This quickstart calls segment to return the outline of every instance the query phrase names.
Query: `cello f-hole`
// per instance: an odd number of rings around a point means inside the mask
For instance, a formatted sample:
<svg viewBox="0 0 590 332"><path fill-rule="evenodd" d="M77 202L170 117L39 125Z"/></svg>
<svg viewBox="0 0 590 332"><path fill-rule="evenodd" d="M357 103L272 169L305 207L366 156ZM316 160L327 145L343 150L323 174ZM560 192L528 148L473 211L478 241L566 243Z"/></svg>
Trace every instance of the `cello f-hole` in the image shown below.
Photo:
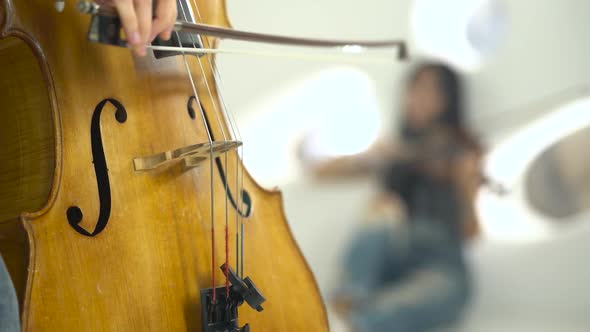
<svg viewBox="0 0 590 332"><path fill-rule="evenodd" d="M193 106L193 103L196 102L196 98L193 96L191 96L188 101L187 104L187 111L189 115L190 118L194 120L196 117L196 113Z"/></svg>
<svg viewBox="0 0 590 332"><path fill-rule="evenodd" d="M77 206L72 206L67 209L66 214L69 225L77 232L85 236L94 237L103 231L106 227L110 218L111 208L111 200L110 181L108 173L108 169L102 139L102 135L100 125L100 120L102 112L106 104L110 103L116 108L115 115L115 119L121 124L126 122L127 118L127 113L123 105L118 101L112 98L108 98L101 101L96 107L93 113L91 124L91 142L93 161L96 176L100 206L98 220L94 229L91 233L80 225L84 215L81 208Z"/></svg>

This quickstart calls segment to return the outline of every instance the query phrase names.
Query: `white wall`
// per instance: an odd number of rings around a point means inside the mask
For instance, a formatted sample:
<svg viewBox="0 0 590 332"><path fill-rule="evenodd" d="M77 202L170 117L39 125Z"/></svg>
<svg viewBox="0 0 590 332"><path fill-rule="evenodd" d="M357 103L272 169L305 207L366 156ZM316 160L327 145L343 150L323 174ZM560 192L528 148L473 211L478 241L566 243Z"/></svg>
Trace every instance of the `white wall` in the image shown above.
<svg viewBox="0 0 590 332"><path fill-rule="evenodd" d="M228 1L230 18L234 26L240 29L306 37L326 38L367 39L398 38L406 35L408 4L408 0L396 1L353 1L349 0L293 1L275 1L267 0L245 1L233 1ZM246 119L256 113L256 105L288 88L292 84L312 76L324 70L343 65L321 61L228 55L222 55L220 59L220 66L226 88L224 92L238 119ZM394 85L404 64L393 62L388 65L374 65L366 64L353 66L367 72L376 84L379 104L387 118L391 118L390 111L394 102L391 93L396 90ZM253 47L235 42L225 42L224 47Z"/></svg>
<svg viewBox="0 0 590 332"><path fill-rule="evenodd" d="M485 62L480 70L468 75L470 109L474 123L487 135L494 135L496 131L517 120L525 119L532 114L543 112L542 106L529 110L526 106L565 89L587 83L590 66L586 59L590 51L586 33L589 26L587 14L590 10L590 2L583 0L552 1L548 0L498 0L507 10L509 28L506 39L495 56ZM420 56L410 28L411 0L381 1L321 0L279 1L263 0L245 1L227 0L230 18L235 28L289 35L324 38L363 38L367 39L404 38L408 40L412 54ZM239 119L255 116L256 110L251 108L289 86L294 81L302 80L335 65L321 61L229 55L220 55L220 66L225 88L224 95ZM394 62L389 65L354 65L369 74L374 80L385 119L391 119L390 112L397 108L397 84L407 63ZM225 42L227 47L253 47L236 42ZM504 112L508 115L496 116L496 112Z"/></svg>
<svg viewBox="0 0 590 332"><path fill-rule="evenodd" d="M590 2L583 0L550 1L546 0L513 0L504 2L509 16L509 29L506 41L496 56L491 58L479 71L469 76L471 110L475 122L486 135L494 136L505 127L511 127L515 124L521 124L533 116L547 111L546 106L555 101L555 97L545 98L567 89L566 94L558 93L563 97L569 98L573 93L571 87L589 84L590 64L587 60L590 53L590 44L584 41L588 38L584 35L590 26L587 15L590 10ZM499 111L503 115L495 115Z"/></svg>

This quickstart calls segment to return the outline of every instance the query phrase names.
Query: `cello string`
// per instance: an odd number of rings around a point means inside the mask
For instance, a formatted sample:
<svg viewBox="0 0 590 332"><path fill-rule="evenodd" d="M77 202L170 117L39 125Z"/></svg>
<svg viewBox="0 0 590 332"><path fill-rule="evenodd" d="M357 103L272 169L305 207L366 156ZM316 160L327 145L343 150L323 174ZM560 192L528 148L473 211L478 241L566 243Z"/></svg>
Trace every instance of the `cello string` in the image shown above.
<svg viewBox="0 0 590 332"><path fill-rule="evenodd" d="M235 177L236 181L235 186L236 199L237 203L236 206L238 211L236 211L236 229L235 233L236 247L236 268L239 269L240 255L240 238L242 239L242 263L243 261L243 237L240 237L239 233L240 228L239 226L241 215L239 205L242 200L242 191L239 184L239 156L241 150L243 156L243 143L236 151L236 168L235 166L236 173ZM235 138L241 141L241 138L238 129L238 134L236 135L237 124L235 124L235 120L231 111L228 107L221 92L222 88L220 84L221 79L216 67L215 63L210 60L209 65L214 76L214 80L221 104L220 106L225 112L226 118L233 136ZM202 21L202 17L197 3L193 0L193 3L200 20ZM204 39L203 42L203 46L205 46L208 40ZM225 233L227 237L229 234ZM243 166L242 168L242 174L243 172Z"/></svg>
<svg viewBox="0 0 590 332"><path fill-rule="evenodd" d="M237 140L242 141L242 145L236 150L236 191L235 189L237 202L236 207L236 227L235 231L236 247L236 268L242 278L243 278L244 263L244 240L245 236L244 231L243 216L241 212L243 196L243 180L244 168L243 164L244 152L244 145L239 128L235 119L233 113L226 103L222 93L223 85L219 71L215 62L210 60L209 63L211 70L214 76L219 97L226 115L228 116L228 122L233 135ZM192 0L200 20L202 21L202 17L196 0ZM208 40L204 39L203 42L203 46L211 47L204 43ZM242 167L240 168L239 160L242 160ZM240 257L241 259L241 267L240 264ZM239 244L241 240L241 246Z"/></svg>
<svg viewBox="0 0 590 332"><path fill-rule="evenodd" d="M216 116L218 124L221 129L224 145L224 162L225 174L228 174L227 170L228 166L227 157L228 156L227 147L228 142L226 133L221 123L219 115L219 110L207 78L201 59L197 56L199 67L203 76L203 81L206 87L208 94L213 106L215 116ZM225 235L225 278L226 298L229 298L229 229L228 206L228 187L229 179L226 177L225 184ZM187 21L187 15L183 5L180 6L184 20ZM193 35L189 34L194 49L197 48ZM213 267L214 271L217 267Z"/></svg>
<svg viewBox="0 0 590 332"><path fill-rule="evenodd" d="M242 261L242 266L240 275L243 279L244 244L244 236L243 217L241 212L243 197L243 179L244 165L240 166L240 160L244 161L244 144L235 119L234 119L232 111L225 112L229 115L232 131L234 136L238 141L242 142L241 146L236 151L236 176L235 174L236 182L236 192L238 204L235 205L239 207L239 211L236 211L236 228L235 232L236 244L236 251L237 255L236 260L236 266L237 272L240 267L240 257ZM215 65L214 66L214 70L217 79L216 81L219 87L218 90L221 91L222 87L221 77L220 76ZM230 110L226 105L223 97L221 97L221 102L226 110ZM241 255L239 257L240 247L241 249ZM241 178L239 177L241 172ZM239 235L241 230L241 236ZM235 130L234 127L234 122L235 124ZM240 238L241 240L241 246L240 243Z"/></svg>
<svg viewBox="0 0 590 332"><path fill-rule="evenodd" d="M229 118L229 122L231 126L233 134L242 144L236 153L236 190L238 202L243 203L243 197L244 161L244 144L239 127L233 113L226 103L222 93L220 94L220 98L223 105ZM244 243L245 237L243 220L244 216L240 213L236 213L236 253L241 249L241 256L236 258L236 267L240 272L240 276L243 277L244 265L244 258L245 254L244 247ZM218 68L214 62L212 69L216 78L216 83L220 86L219 91L223 90L223 83ZM241 258L241 263L240 265L239 258ZM242 163L240 166L240 159Z"/></svg>
<svg viewBox="0 0 590 332"><path fill-rule="evenodd" d="M210 198L211 220L212 264L212 302L214 306L216 303L216 290L215 286L216 282L215 265L216 267L215 256L215 215L214 211L215 207L214 186L213 178L214 180L213 149L213 142L211 134L211 130L208 125L206 119L200 100L192 73L190 69L184 48L182 44L180 36L178 32L175 32L179 42L180 49L182 53L183 60L196 101L199 108L204 125L206 129L207 136L210 146L209 150L210 158Z"/></svg>
<svg viewBox="0 0 590 332"><path fill-rule="evenodd" d="M237 123L230 108L227 105L221 92L223 87L219 73L215 64L211 65L210 62L212 72L214 73L215 79L221 102L223 108L227 117L233 137L243 143L236 149L235 166L235 181L236 205L235 223L236 267L237 271L239 271L240 263L240 256L243 262L243 239L244 241L243 232L243 223L241 228L242 236L240 236L240 223L243 222L243 218L241 210L242 209L243 193L243 176L244 166L240 167L240 160L243 161L244 145ZM240 172L242 176L242 180L240 183ZM240 246L240 238L242 242L242 245ZM242 254L240 255L240 247ZM240 276L244 276L242 272Z"/></svg>

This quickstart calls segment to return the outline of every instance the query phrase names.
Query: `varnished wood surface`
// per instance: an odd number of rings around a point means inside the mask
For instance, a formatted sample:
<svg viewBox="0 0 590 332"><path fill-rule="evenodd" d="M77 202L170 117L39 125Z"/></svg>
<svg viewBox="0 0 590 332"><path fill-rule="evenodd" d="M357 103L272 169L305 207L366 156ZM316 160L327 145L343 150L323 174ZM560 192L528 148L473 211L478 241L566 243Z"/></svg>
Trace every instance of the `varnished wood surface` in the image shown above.
<svg viewBox="0 0 590 332"><path fill-rule="evenodd" d="M0 123L3 127L0 131L0 222L10 220L17 219L20 213L25 210L33 211L41 208L48 198L51 187L53 177L55 153L55 147L51 109L42 74L34 56L25 43L13 37L0 41L0 62L2 66L0 84L1 95L0 102Z"/></svg>
<svg viewBox="0 0 590 332"><path fill-rule="evenodd" d="M54 174L55 146L53 124L51 108L44 80L36 58L24 42L15 38L0 39L0 58L2 77L0 81L0 124L1 128L0 133L0 252L12 277L22 310L23 301L26 287L29 247L25 231L18 217L22 211L34 211L40 209L48 199Z"/></svg>
<svg viewBox="0 0 590 332"><path fill-rule="evenodd" d="M34 108L44 118L42 134L51 133L50 139L26 141L31 151L43 150L42 180L35 190L25 192L21 221L27 232L30 255L26 263L21 250L3 251L8 260L28 265L28 278L22 318L24 331L200 331L200 289L212 286L209 164L191 170L175 167L159 172L138 173L133 170L132 158L208 141L204 123L199 115L193 120L187 114L186 103L193 92L181 56L162 60L133 58L129 50L87 43L86 39L89 17L78 14L69 1L63 14L55 12L52 0L0 0L0 25L3 37L14 36L24 41L37 61L42 77L32 78L31 90L49 100ZM264 312L258 313L245 307L240 310L241 323L250 323L252 331L328 331L324 307L313 277L290 233L285 217L280 193L264 190L245 172L244 186L251 194L254 204L253 216L246 220L246 275L251 277L267 298ZM112 211L108 226L97 237L86 237L74 231L67 221L66 210L73 205L79 206L85 214L81 226L90 231L95 227L100 205L90 143L90 122L96 104L105 98L115 98L125 106L129 116L124 124L115 121L113 108L104 109L101 119L101 128L111 187ZM196 59L192 56L188 61L197 84L199 96L212 123L212 131L219 140L223 137L220 123L229 134L224 116L216 117L214 105L219 105L207 58L203 58L204 76ZM219 175L215 169L216 265L221 265L224 257L225 194ZM228 25L222 1L201 1L199 10L206 23ZM235 214L230 205L228 214L230 234L230 263L234 265ZM228 177L231 187L235 185L236 154L232 152L228 157ZM28 133L2 121L0 132ZM42 188L52 188L42 209L39 204ZM2 162L14 162L13 158L23 158L13 154L2 154ZM211 97L205 86L205 78L213 92ZM224 282L216 266L218 284ZM10 63L2 61L0 65L3 71ZM12 79L2 75L2 85ZM16 98L5 98L11 103L16 103ZM28 169L21 164L19 171ZM8 111L3 107L1 117Z"/></svg>

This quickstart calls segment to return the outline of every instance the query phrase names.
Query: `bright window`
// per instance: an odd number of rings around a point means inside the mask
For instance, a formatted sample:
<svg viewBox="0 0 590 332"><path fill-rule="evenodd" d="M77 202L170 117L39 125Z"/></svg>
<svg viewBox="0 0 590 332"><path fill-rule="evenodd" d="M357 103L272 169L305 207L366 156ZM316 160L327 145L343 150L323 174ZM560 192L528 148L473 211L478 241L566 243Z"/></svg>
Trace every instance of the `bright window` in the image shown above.
<svg viewBox="0 0 590 332"><path fill-rule="evenodd" d="M527 175L535 161L558 142L590 125L590 98L585 98L565 105L553 112L523 128L494 148L488 155L485 167L488 175L506 185L511 192L505 196L498 196L485 190L481 191L477 204L483 228L487 235L496 238L523 241L541 239L551 234L557 225L552 217L543 213L541 209L533 207L528 196L526 184ZM587 150L586 143L579 147Z"/></svg>
<svg viewBox="0 0 590 332"><path fill-rule="evenodd" d="M296 150L304 136L310 141L305 145L312 150L306 151L316 156L331 156L353 154L366 149L376 138L380 130L381 117L372 80L361 71L346 67L338 67L318 73L312 77L305 78L286 88L273 94L263 103L245 113L253 115L250 119L243 122L240 127L244 142L244 155L245 164L257 180L268 187L288 183L297 173Z"/></svg>

